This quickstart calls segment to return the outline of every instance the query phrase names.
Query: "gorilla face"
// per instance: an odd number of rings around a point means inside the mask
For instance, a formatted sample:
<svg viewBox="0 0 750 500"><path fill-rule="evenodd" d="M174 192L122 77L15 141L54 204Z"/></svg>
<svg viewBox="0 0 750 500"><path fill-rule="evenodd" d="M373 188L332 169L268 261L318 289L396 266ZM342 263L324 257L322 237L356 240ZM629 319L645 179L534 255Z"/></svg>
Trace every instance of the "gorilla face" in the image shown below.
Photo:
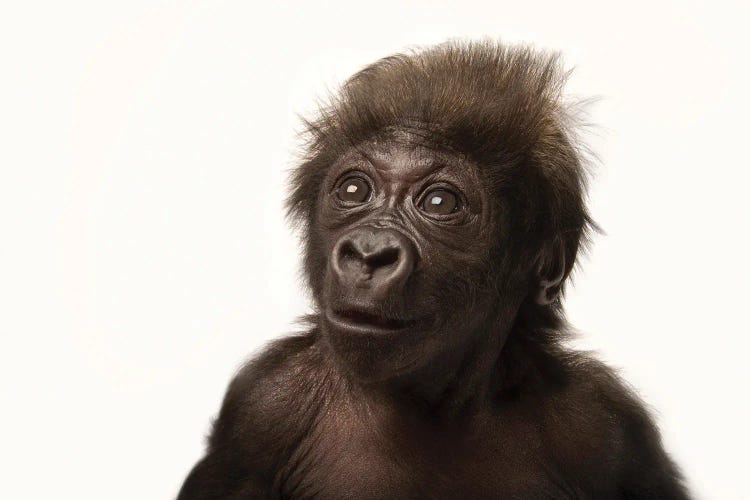
<svg viewBox="0 0 750 500"><path fill-rule="evenodd" d="M490 258L497 218L478 167L459 155L426 147L407 133L397 133L385 139L374 139L348 151L328 170L318 202L319 211L313 231L321 240L321 252L327 257L321 291L317 294L322 314L323 333L339 359L359 379L376 381L410 372L455 350L469 348L472 334L493 319L491 302L499 300Z"/></svg>

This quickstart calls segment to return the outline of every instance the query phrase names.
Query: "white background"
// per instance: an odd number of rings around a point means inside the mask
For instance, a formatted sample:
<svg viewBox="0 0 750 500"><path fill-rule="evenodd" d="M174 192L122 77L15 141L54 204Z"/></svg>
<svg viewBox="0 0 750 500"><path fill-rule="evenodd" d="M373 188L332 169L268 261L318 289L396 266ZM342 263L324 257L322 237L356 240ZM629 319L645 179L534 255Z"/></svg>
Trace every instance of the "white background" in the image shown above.
<svg viewBox="0 0 750 500"><path fill-rule="evenodd" d="M748 258L748 24L748 2L462 2L306 2L273 6L245 1L197 2L17 2L0 13L0 498L170 499L202 451L203 439L234 369L268 340L294 330L293 319L308 309L298 272L298 244L283 221L284 179L298 152L299 113L309 116L317 100L364 64L409 46L436 43L451 37L501 37L563 52L568 67L576 67L568 88L572 98L600 97L590 109L590 121L598 126L584 135L600 159L591 191L592 212L608 234L597 237L568 297L569 318L582 334L576 344L597 351L632 383L655 410L667 447L681 465L697 498L749 499L748 466Z"/></svg>

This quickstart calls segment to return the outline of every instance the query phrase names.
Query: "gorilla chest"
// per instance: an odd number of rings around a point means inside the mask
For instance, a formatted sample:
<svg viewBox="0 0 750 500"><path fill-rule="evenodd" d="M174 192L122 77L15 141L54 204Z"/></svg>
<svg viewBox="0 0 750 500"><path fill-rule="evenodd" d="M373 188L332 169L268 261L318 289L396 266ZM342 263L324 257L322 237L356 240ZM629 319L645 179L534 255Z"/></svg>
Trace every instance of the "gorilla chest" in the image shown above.
<svg viewBox="0 0 750 500"><path fill-rule="evenodd" d="M392 498L571 498L579 496L576 491L545 457L538 435L530 430L518 431L514 434L503 432L462 432L453 428L441 432L419 430L408 436L400 430L389 436L379 428L338 433L322 432L317 440L298 450L284 489L288 498Z"/></svg>

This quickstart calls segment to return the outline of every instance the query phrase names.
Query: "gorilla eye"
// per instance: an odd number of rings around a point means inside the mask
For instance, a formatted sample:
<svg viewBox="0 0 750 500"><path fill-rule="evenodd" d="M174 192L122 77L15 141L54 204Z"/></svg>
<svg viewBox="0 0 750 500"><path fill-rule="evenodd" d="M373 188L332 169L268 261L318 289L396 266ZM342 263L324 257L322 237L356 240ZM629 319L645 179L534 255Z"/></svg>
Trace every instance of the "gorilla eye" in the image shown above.
<svg viewBox="0 0 750 500"><path fill-rule="evenodd" d="M366 180L360 177L353 176L347 178L342 182L340 184L337 190L337 195L340 200L350 203L362 203L368 200L370 193L370 187Z"/></svg>
<svg viewBox="0 0 750 500"><path fill-rule="evenodd" d="M430 190L424 198L420 206L420 208L426 213L432 215L448 215L458 210L460 205L458 197L455 193L443 188Z"/></svg>

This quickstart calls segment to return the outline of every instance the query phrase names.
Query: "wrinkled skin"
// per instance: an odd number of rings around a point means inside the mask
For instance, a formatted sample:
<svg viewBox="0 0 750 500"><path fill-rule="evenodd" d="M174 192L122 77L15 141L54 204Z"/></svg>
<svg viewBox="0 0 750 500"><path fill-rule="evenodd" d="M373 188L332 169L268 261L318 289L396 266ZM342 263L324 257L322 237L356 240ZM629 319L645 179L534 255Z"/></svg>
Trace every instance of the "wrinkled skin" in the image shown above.
<svg viewBox="0 0 750 500"><path fill-rule="evenodd" d="M555 72L527 71L545 64L527 53L489 45L449 46L413 56L400 66L385 60L355 76L344 90L347 99L334 108L336 119L315 125L318 139L308 160L298 170L290 205L294 215L305 222L306 267L316 310L305 333L277 341L241 370L229 387L203 459L192 469L179 494L180 499L239 498L407 499L412 498L628 498L687 499L680 474L661 446L659 435L642 403L606 366L585 355L565 349L561 294L590 221L584 208L580 163L558 122L545 86L554 81ZM503 103L492 124L444 104L453 86L461 86L465 105ZM434 102L420 110L448 109L447 115L416 120L403 109L431 92ZM409 96L415 78L426 78L425 91ZM388 87L387 104L379 107L377 90ZM485 83L480 80L497 67L499 72ZM498 144L476 142L485 135ZM367 124L356 122L371 111Z"/></svg>
<svg viewBox="0 0 750 500"><path fill-rule="evenodd" d="M490 221L498 216L489 202L477 168L454 155L437 153L412 143L408 135L401 134L383 144L379 142L364 144L346 154L331 168L321 196L321 234L330 257L325 275L322 305L325 338L342 364L359 380L370 381L404 377L440 357L442 376L450 376L445 366L451 366L453 371L469 349L481 341L477 333L491 327L500 311L490 311L486 302L495 299L487 278L489 270L489 245L482 235L492 230ZM342 202L337 195L338 182L352 176L363 176L371 186L370 200L357 204ZM419 207L423 197L438 188L450 189L460 204L451 214L429 214ZM365 246L376 257L394 249L399 253L393 265L376 262L374 272L351 268L362 263L361 254L350 257L340 255L353 240L360 246ZM375 325L357 316L363 313L395 322L395 329ZM455 302L455 297L472 289L481 300ZM341 315L350 311L351 320ZM466 252L467 245L474 247L472 252ZM392 269L396 264L403 269ZM402 241L386 241L395 238Z"/></svg>

